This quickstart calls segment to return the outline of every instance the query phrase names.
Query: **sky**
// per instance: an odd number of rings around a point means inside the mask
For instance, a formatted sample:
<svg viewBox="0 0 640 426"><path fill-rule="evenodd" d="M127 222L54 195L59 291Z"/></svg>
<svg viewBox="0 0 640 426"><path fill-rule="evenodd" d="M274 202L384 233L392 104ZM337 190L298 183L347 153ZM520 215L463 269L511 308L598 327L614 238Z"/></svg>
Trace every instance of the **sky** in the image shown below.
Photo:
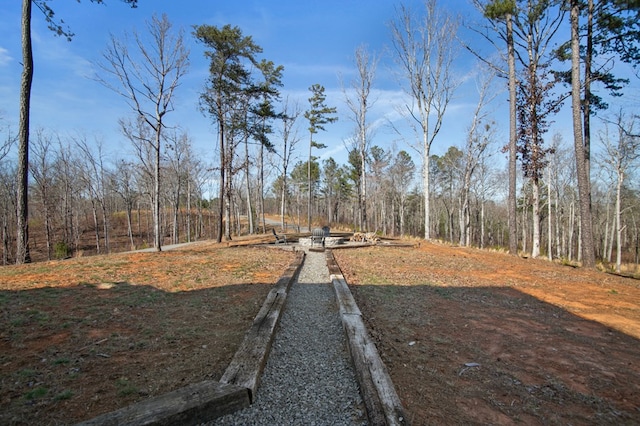
<svg viewBox="0 0 640 426"><path fill-rule="evenodd" d="M340 163L346 163L345 141L354 133L354 123L350 120L342 87L348 86L355 76L354 52L358 46L365 45L369 51L380 56L372 97L375 101L368 120L378 125L371 143L387 149L414 151L412 147L416 137L398 111L408 100L391 55L389 22L394 18L397 2L390 0L272 0L237 0L233 1L211 0L139 0L138 8L132 9L119 0L105 0L105 4L96 4L89 1L51 0L49 4L75 35L71 42L52 34L39 10L34 7L32 28L35 69L32 93L31 130L44 128L64 136L81 134L90 140L100 140L107 151L118 155L128 150L128 144L119 131L118 119L133 116L125 99L95 81L96 66L112 35L119 39L134 31L144 35L145 25L153 14L167 14L175 29L184 29L190 53L190 67L175 94L175 110L167 115L168 122L183 129L191 136L196 152L213 161L216 142L215 130L211 118L200 112L199 101L208 73L208 63L203 54L205 48L191 36L193 25L237 26L263 48L262 57L284 67L282 95L298 101L302 111L308 108L309 87L317 83L326 87L327 105L338 108L339 122L327 126L316 139L328 147L316 153L321 159L332 156ZM0 129L8 125L17 133L21 65L20 40L20 1L6 0L0 3ZM462 145L477 101L476 79L477 61L461 48L454 69L461 83L448 109L442 130L431 149L433 154L442 155L451 145ZM495 91L499 92L492 106L500 130L498 135L503 141L507 134L507 93L503 91L506 82L498 80ZM439 4L459 14L466 24L483 21L468 0L448 0ZM494 54L490 46L478 44L479 37L463 27L459 36L487 54ZM554 128L570 140L570 122L566 109L555 122ZM300 160L305 161L306 123L301 122ZM423 0L408 0L403 3L419 9Z"/></svg>

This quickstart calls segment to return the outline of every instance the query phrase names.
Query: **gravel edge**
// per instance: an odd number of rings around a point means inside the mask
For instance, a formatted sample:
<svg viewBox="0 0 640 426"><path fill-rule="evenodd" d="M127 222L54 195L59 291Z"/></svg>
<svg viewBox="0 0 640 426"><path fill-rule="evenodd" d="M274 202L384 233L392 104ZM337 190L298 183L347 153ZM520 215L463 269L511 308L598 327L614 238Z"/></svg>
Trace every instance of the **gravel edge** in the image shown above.
<svg viewBox="0 0 640 426"><path fill-rule="evenodd" d="M348 348L329 274L325 253L308 251L302 267L297 278L291 286L270 353L254 402L250 407L212 421L206 425L349 425L368 425L366 410L363 403Z"/></svg>

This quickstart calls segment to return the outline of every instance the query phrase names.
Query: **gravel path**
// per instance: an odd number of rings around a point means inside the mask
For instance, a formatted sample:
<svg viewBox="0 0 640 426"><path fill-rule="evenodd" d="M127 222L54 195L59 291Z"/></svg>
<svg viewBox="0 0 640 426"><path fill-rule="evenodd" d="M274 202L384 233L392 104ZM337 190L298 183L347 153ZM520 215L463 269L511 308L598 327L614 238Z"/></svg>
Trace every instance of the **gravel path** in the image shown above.
<svg viewBox="0 0 640 426"><path fill-rule="evenodd" d="M346 340L339 316L324 253L308 252L298 278L292 285L254 403L251 407L213 421L208 425L367 425L366 415L347 348Z"/></svg>

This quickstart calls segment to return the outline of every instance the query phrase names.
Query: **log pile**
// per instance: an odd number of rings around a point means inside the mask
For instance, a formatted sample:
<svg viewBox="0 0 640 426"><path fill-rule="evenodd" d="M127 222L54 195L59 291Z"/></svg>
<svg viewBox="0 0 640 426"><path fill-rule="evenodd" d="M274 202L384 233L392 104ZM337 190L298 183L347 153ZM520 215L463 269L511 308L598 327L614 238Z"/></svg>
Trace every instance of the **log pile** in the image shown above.
<svg viewBox="0 0 640 426"><path fill-rule="evenodd" d="M367 243L375 244L379 241L379 237L377 236L375 232L361 233L363 232L355 232L351 238L350 237L350 241L354 242Z"/></svg>

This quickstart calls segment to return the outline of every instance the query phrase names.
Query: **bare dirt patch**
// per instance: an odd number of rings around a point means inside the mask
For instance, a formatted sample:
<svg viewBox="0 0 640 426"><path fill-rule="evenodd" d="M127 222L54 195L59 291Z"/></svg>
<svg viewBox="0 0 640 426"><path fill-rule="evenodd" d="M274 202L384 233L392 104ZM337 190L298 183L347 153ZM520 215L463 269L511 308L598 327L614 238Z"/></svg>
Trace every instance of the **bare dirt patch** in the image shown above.
<svg viewBox="0 0 640 426"><path fill-rule="evenodd" d="M640 424L640 285L631 279L492 252L424 243L420 248L368 248L334 251L393 379L412 424ZM293 253L277 250L201 243L175 252L122 254L0 268L0 424L70 424L202 380L220 378L270 288L293 259Z"/></svg>
<svg viewBox="0 0 640 426"><path fill-rule="evenodd" d="M270 289L294 258L294 253L269 248L247 247L229 247L208 243L198 243L179 250L156 253L128 253L0 268L0 424L25 425L70 424L206 379L219 380Z"/></svg>
<svg viewBox="0 0 640 426"><path fill-rule="evenodd" d="M413 425L468 424L575 424L640 424L640 288L638 281L594 271L579 269L539 260L517 258L501 253L423 243L420 248L373 248L333 251L352 290Z"/></svg>

